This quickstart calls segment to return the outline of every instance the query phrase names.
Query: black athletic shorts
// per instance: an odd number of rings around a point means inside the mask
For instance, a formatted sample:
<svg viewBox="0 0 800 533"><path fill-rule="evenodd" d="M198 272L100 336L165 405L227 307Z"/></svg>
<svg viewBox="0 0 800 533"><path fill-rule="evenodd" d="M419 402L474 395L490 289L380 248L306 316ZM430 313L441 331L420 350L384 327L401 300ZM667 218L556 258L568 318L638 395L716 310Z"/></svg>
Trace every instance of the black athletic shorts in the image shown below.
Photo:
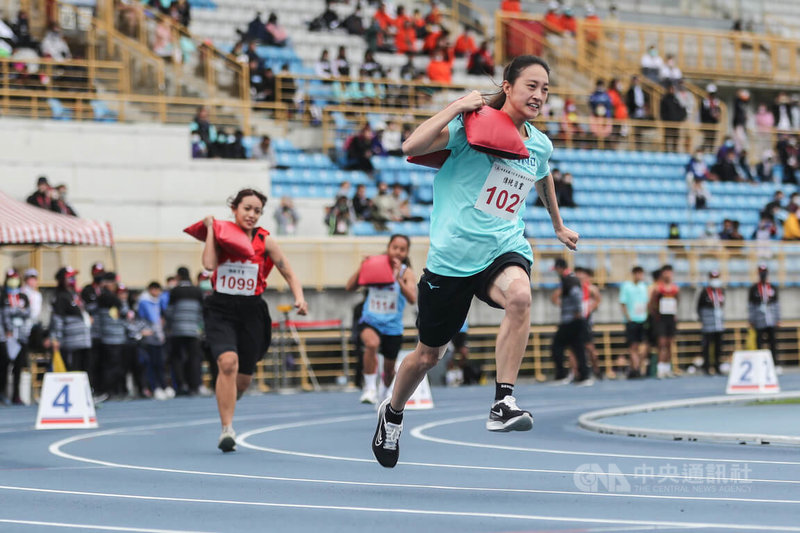
<svg viewBox="0 0 800 533"><path fill-rule="evenodd" d="M204 315L206 338L214 361L224 352L232 351L237 353L239 361L238 374L252 375L258 362L266 353L270 345L272 324L266 301L260 295L252 296L229 295L215 292L205 300Z"/></svg>
<svg viewBox="0 0 800 533"><path fill-rule="evenodd" d="M384 335L373 326L364 322L363 322L358 325L359 339L364 329L371 329L379 336L380 342L378 351L385 359L395 360L397 357L402 344L402 335Z"/></svg>
<svg viewBox="0 0 800 533"><path fill-rule="evenodd" d="M664 315L654 319L655 333L657 338L668 337L675 337L677 329L676 320L674 315Z"/></svg>
<svg viewBox="0 0 800 533"><path fill-rule="evenodd" d="M439 275L425 269L418 285L418 310L417 325L421 342L427 346L438 347L446 345L462 327L469 311L473 296L498 309L503 308L489 298L488 291L495 277L507 266L516 265L524 269L530 278L531 263L517 252L509 252L498 257L483 271L469 277L452 277Z"/></svg>
<svg viewBox="0 0 800 533"><path fill-rule="evenodd" d="M628 346L635 343L641 343L646 341L645 323L627 322L625 328L626 339Z"/></svg>

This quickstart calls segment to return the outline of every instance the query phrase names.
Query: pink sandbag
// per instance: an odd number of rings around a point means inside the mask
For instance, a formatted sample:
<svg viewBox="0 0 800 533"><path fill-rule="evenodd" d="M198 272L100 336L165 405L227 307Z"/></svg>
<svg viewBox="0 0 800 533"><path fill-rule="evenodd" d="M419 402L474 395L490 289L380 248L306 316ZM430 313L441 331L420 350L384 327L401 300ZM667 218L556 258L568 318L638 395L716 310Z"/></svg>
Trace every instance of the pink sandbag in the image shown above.
<svg viewBox="0 0 800 533"><path fill-rule="evenodd" d="M384 285L394 283L395 277L389 257L386 253L381 255L371 256L363 261L359 272L358 285Z"/></svg>
<svg viewBox="0 0 800 533"><path fill-rule="evenodd" d="M226 252L237 257L248 258L252 257L255 253L252 243L245 232L235 223L228 221L215 220L213 224L215 240ZM182 231L201 241L205 241L207 236L207 229L202 219L196 223L191 225Z"/></svg>
<svg viewBox="0 0 800 533"><path fill-rule="evenodd" d="M477 110L464 114L464 125L468 143L473 149L495 156L507 159L528 159L530 155L522 140L516 127L507 113L488 106L484 106ZM407 158L408 162L433 168L441 168L450 153L449 149Z"/></svg>

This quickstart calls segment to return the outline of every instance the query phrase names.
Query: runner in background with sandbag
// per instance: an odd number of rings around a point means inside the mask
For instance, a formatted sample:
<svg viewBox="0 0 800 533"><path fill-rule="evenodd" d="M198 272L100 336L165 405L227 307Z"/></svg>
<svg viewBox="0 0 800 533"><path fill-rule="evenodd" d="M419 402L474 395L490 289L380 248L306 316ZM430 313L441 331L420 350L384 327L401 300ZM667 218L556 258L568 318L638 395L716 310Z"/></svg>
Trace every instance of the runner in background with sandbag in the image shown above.
<svg viewBox="0 0 800 533"><path fill-rule="evenodd" d="M403 324L403 312L407 303L415 304L417 299L416 277L410 266L408 255L411 242L407 236L397 234L390 237L386 253L381 255L366 258L355 273L346 281L345 290L354 291L360 286L367 286L367 295L358 325L358 334L363 346L363 392L360 399L361 403L377 404L394 377L395 361L402 344ZM384 366L381 380L378 368L378 352L384 356Z"/></svg>
<svg viewBox="0 0 800 533"><path fill-rule="evenodd" d="M222 428L218 446L223 452L235 451L235 434L233 422L236 401L249 387L256 364L266 352L271 340L271 320L267 304L262 295L266 287L266 280L273 266L277 268L288 284L294 298L294 307L301 316L308 311L301 284L275 240L268 231L256 225L263 212L267 197L254 189L242 189L228 203L236 223L219 221L210 216L184 231L205 241L202 257L203 268L213 272L214 293L205 300L205 323L207 340L219 370L215 390Z"/></svg>
<svg viewBox="0 0 800 533"><path fill-rule="evenodd" d="M549 66L537 56L518 56L505 68L501 90L487 99L477 90L454 102L419 126L403 144L404 153L411 156L428 156L443 151L447 152L434 182L434 206L431 218L430 248L425 269L419 284L418 346L403 361L396 378L392 397L381 404L372 446L376 458L383 467L394 467L398 459L404 406L429 369L435 366L444 354L450 341L464 324L474 295L493 307L506 310L496 343L496 389L486 426L489 431L530 430L533 424L532 414L517 406L513 391L529 336L531 299L530 272L534 257L529 243L524 236L524 223L521 217L529 192L535 187L550 215L556 237L569 248L576 249L579 235L564 225L559 212L548 161L552 151L552 141L528 122L538 117L548 95Z"/></svg>

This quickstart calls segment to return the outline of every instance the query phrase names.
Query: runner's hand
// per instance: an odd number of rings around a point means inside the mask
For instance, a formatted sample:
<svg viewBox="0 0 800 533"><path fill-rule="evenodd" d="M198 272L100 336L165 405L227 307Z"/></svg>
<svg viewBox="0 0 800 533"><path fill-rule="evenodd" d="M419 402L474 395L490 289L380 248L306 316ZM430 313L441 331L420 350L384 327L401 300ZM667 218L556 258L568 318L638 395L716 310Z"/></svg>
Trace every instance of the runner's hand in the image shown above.
<svg viewBox="0 0 800 533"><path fill-rule="evenodd" d="M577 243L579 239L579 234L565 226L564 226L555 232L558 239L561 242L568 248L573 251L577 250Z"/></svg>
<svg viewBox="0 0 800 533"><path fill-rule="evenodd" d="M473 91L458 101L460 105L463 112L468 112L472 111L477 110L486 105L486 102L482 95L479 91Z"/></svg>
<svg viewBox="0 0 800 533"><path fill-rule="evenodd" d="M307 315L308 311L308 305L306 301L304 300L296 300L294 304L294 306L296 310L299 315Z"/></svg>
<svg viewBox="0 0 800 533"><path fill-rule="evenodd" d="M204 224L206 228L210 228L213 226L214 218L215 217L208 215L210 216L206 216L203 220L203 224Z"/></svg>

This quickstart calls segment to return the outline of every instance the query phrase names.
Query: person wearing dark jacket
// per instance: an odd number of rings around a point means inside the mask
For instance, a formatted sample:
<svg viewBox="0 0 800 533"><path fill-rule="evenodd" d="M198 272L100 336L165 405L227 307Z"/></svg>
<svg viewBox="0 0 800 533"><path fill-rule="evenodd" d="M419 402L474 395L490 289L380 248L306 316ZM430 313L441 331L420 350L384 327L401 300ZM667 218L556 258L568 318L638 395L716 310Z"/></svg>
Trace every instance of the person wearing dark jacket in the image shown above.
<svg viewBox="0 0 800 533"><path fill-rule="evenodd" d="M50 186L47 177L43 176L39 176L37 183L37 190L29 196L26 200L28 204L44 209L52 210L52 200L50 190Z"/></svg>
<svg viewBox="0 0 800 533"><path fill-rule="evenodd" d="M185 394L194 395L198 393L201 383L201 376L202 354L200 341L203 325L203 293L200 288L192 284L189 271L186 267L180 267L177 272L178 280L177 286L170 291L169 304L166 314L167 328L171 340L170 345L171 351L170 355L171 365L176 378L178 389L178 394Z"/></svg>
<svg viewBox="0 0 800 533"><path fill-rule="evenodd" d="M92 283L85 285L81 291L80 296L83 301L85 310L91 317L91 345L92 354L90 360L91 365L88 371L90 375L90 382L98 391L102 390L103 376L103 361L101 352L99 322L97 316L97 300L101 292L102 277L105 272L103 263L99 262L94 262L91 267Z"/></svg>
<svg viewBox="0 0 800 533"><path fill-rule="evenodd" d="M19 273L12 268L7 271L2 293L0 293L0 318L3 322L6 350L4 354L7 357L0 361L0 397L7 397L6 390L8 378L8 368L11 363L13 380L11 395L13 404L21 406L20 385L21 370L27 365L27 355L31 324L31 311L29 299L21 290L21 279Z"/></svg>
<svg viewBox="0 0 800 533"><path fill-rule="evenodd" d="M634 75L631 79L630 86L626 94L626 106L628 110L629 117L635 119L643 119L647 118L647 98L646 94L641 86L640 81L638 76Z"/></svg>
<svg viewBox="0 0 800 533"><path fill-rule="evenodd" d="M713 366L716 374L720 374L720 365L722 353L724 326L724 305L725 297L721 279L718 271L710 271L708 284L702 288L697 301L697 313L701 323L702 341L703 370L704 374L710 374L710 368L713 360ZM711 347L713 343L713 358L711 356Z"/></svg>
<svg viewBox="0 0 800 533"><path fill-rule="evenodd" d="M96 319L99 325L100 341L103 373L102 392L111 396L126 395L124 380L123 349L127 341L126 317L129 309L117 294L118 289L117 278L115 272L105 272L102 277L101 292L97 299L97 312Z"/></svg>
<svg viewBox="0 0 800 533"><path fill-rule="evenodd" d="M776 330L780 321L780 313L778 295L778 288L768 282L768 268L764 263L758 266L759 282L751 286L748 293L748 321L757 334L756 339L757 349L761 349L767 343L771 352L774 365L778 365L778 357L776 337Z"/></svg>
<svg viewBox="0 0 800 533"><path fill-rule="evenodd" d="M560 258L555 261L553 269L557 272L560 278L561 286L553 294L553 302L561 307L561 314L558 329L552 343L551 351L556 370L555 380L561 380L567 377L567 373L564 367L564 351L566 347L570 348L577 362L577 368L573 370L575 383L589 385L594 384L588 367L585 350L587 326L582 311L583 292L580 282L573 272L569 270L565 260Z"/></svg>
<svg viewBox="0 0 800 533"><path fill-rule="evenodd" d="M92 367L91 336L91 318L85 307L85 303L76 291L77 271L68 266L60 268L56 275L57 287L55 295L52 301L52 309L50 327L51 342L54 350L60 350L64 363L69 371L85 371L92 377L89 372ZM92 388L96 388L98 384L91 383Z"/></svg>
<svg viewBox="0 0 800 533"><path fill-rule="evenodd" d="M702 99L700 109L700 122L704 125L703 134L703 149L709 151L715 148L716 129L715 129L721 118L721 102L717 95L717 87L713 84L709 84L705 87L708 94L707 98Z"/></svg>
<svg viewBox="0 0 800 533"><path fill-rule="evenodd" d="M678 123L683 122L687 116L686 110L677 98L674 85L668 85L668 91L662 98L660 104L660 117L663 122ZM665 126L664 132L665 151L677 151L677 147L679 134L679 127L677 126Z"/></svg>

